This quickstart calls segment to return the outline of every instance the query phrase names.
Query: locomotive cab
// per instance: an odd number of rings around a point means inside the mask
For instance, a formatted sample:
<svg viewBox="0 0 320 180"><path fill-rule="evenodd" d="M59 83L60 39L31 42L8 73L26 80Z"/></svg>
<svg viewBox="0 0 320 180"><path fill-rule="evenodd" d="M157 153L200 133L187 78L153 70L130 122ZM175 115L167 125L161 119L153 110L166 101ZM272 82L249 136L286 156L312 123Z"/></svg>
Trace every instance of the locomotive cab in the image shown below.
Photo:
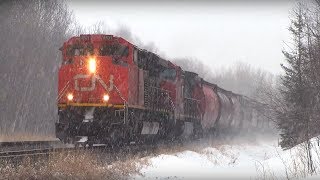
<svg viewBox="0 0 320 180"><path fill-rule="evenodd" d="M134 47L128 42L121 38L109 35L80 35L80 37L74 37L65 42L60 50L63 56L61 66L59 70L58 99L57 97L59 121L56 125L56 130L58 138L66 140L66 136L74 140L75 136L97 136L100 132L99 131L103 132L101 126L109 126L113 123L117 123L123 121L124 117L124 112L128 105L129 88L130 84L129 80L130 72L133 61L132 51Z"/></svg>
<svg viewBox="0 0 320 180"><path fill-rule="evenodd" d="M63 59L62 64L59 70L59 85L58 90L59 92L58 103L60 107L67 106L88 106L92 105L106 106L123 104L127 98L128 94L126 90L128 85L126 80L128 79L128 67L132 62L132 57L129 56L130 44L121 38L116 38L112 36L100 35L80 35L82 36L72 38L62 46Z"/></svg>

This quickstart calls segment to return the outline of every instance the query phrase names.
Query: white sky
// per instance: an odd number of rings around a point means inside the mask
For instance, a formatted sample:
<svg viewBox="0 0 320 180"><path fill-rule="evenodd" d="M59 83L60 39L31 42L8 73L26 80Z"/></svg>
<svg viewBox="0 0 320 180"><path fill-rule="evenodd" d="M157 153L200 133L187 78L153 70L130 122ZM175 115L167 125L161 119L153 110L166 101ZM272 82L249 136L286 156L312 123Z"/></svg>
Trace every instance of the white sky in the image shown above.
<svg viewBox="0 0 320 180"><path fill-rule="evenodd" d="M130 1L122 1L118 3L107 1L81 1L69 0L68 3L73 11L78 22L82 25L89 26L100 21L103 22L112 28L122 25L129 27L133 34L146 43L154 43L161 53L166 55L168 58L189 57L193 57L202 61L214 70L222 67L226 67L237 61L242 61L269 71L273 73L280 73L281 69L279 64L283 62L284 58L281 51L285 46L284 42L289 41L290 35L288 31L290 10L294 7L295 0L272 1L267 3L240 0L227 3L223 3L223 1L193 1L195 2L186 1L179 3L176 1L154 1L147 3L149 1L140 1L136 3L130 3Z"/></svg>

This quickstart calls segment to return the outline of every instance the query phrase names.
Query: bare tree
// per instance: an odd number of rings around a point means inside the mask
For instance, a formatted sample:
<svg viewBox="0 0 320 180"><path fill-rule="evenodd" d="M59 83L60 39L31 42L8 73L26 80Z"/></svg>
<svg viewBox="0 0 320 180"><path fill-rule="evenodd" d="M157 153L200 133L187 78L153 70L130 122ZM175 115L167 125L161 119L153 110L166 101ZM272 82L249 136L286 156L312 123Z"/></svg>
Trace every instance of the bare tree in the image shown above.
<svg viewBox="0 0 320 180"><path fill-rule="evenodd" d="M0 72L1 87L0 94L0 122L1 120L0 129L1 133L25 132L40 133L54 133L54 123L57 117L55 98L57 94L57 72L60 59L60 54L59 49L66 38L71 22L71 14L64 1L50 0L46 1L36 0L30 0L22 1L15 0L11 1L2 1L0 8L0 24L1 28L0 41L1 41L0 54L1 61Z"/></svg>

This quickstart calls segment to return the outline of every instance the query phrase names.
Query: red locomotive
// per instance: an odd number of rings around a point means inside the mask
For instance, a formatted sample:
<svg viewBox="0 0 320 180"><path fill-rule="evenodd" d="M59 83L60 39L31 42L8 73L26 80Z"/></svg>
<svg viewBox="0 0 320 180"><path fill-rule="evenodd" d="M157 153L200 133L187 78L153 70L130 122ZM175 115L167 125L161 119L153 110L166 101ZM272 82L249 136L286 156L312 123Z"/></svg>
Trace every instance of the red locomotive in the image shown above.
<svg viewBox="0 0 320 180"><path fill-rule="evenodd" d="M264 121L260 120L256 122L252 121L252 116L260 114L251 106L256 105L252 100L225 90L212 83L207 82L193 72L184 71L178 66L166 60L151 52L139 48L122 38L111 35L92 34L94 35L81 35L77 37L73 37L63 44L61 49L63 56L62 64L59 70L58 103L59 120L56 124L56 133L58 138L65 142L76 142L79 137L87 137L87 144L99 143L110 144L117 143L142 142L162 138L179 138L200 137L212 131L216 132L246 129L259 126Z"/></svg>

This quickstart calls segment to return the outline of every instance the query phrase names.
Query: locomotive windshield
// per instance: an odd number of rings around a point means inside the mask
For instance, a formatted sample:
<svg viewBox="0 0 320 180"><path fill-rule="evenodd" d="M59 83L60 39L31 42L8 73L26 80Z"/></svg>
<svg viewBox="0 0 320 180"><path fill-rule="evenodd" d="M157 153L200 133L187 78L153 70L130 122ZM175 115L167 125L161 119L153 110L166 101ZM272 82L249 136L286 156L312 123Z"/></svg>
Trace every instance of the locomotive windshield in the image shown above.
<svg viewBox="0 0 320 180"><path fill-rule="evenodd" d="M92 55L94 54L93 45L91 44L86 45L74 44L75 45L71 45L67 47L67 56L81 56Z"/></svg>
<svg viewBox="0 0 320 180"><path fill-rule="evenodd" d="M129 47L124 45L118 44L119 43L115 44L112 44L102 45L100 49L100 56L114 56L127 57L129 54ZM79 56L94 55L94 48L92 44L85 45L77 44L73 44L75 45L71 45L67 46L67 52L66 50L67 56Z"/></svg>
<svg viewBox="0 0 320 180"><path fill-rule="evenodd" d="M119 44L109 44L101 46L100 51L100 55L103 56L114 56L127 57L129 53L129 49L128 46L126 46Z"/></svg>

